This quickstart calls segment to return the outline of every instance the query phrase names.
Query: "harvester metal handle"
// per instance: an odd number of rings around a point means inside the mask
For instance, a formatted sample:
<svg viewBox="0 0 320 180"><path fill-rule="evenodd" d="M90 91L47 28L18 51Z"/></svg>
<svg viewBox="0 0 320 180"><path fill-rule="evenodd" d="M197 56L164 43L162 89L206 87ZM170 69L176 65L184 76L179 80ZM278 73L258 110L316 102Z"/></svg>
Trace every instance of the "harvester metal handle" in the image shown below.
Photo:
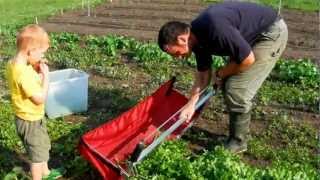
<svg viewBox="0 0 320 180"><path fill-rule="evenodd" d="M177 129L186 119L184 118L185 119L180 119L177 121L169 128L165 131L156 139L148 146L142 150L138 158L137 158L136 162L133 162L133 166L134 166L140 162L142 160L156 147L169 135ZM211 86L202 90L200 94L200 97L195 106L195 108L196 110L202 106L209 98L215 94L215 91L213 90ZM185 105L175 113L166 121L160 126L155 130L157 131L161 128L170 120L180 113L186 105ZM150 137L155 133L153 133L146 138L146 139Z"/></svg>

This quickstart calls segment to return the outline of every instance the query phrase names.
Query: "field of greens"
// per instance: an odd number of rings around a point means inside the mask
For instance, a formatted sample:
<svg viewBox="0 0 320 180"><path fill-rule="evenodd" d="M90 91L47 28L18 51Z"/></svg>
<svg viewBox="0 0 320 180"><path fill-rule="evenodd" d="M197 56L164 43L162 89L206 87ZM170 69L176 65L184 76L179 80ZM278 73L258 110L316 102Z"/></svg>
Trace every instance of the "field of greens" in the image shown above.
<svg viewBox="0 0 320 180"><path fill-rule="evenodd" d="M306 179L315 180L320 179L320 141L319 137L320 129L319 115L320 101L319 91L320 87L320 71L315 62L309 59L280 59L270 76L263 85L254 101L253 118L251 128L251 138L249 143L248 152L240 155L232 155L221 147L222 139L229 133L226 129L228 122L221 93L212 98L208 107L190 130L179 140L167 142L163 144L138 166L139 175L131 179L156 179L160 180L175 179L275 179L279 180L288 179ZM51 159L49 163L50 167L62 167L67 169L63 179L99 179L98 173L79 154L76 147L82 134L91 129L100 125L124 112L150 94L164 82L173 76L177 77L176 88L187 95L192 84L195 61L193 57L185 61L179 61L162 52L155 43L140 42L132 38L112 35L108 36L80 35L71 33L50 33L51 46L47 55L51 70L57 69L74 68L83 70L90 74L89 91L89 112L48 120L48 130L52 142ZM27 18L1 26L0 45L0 179L30 179L25 151L16 133L14 122L14 117L4 73L6 62L15 54L15 35L18 28L27 23L32 22L33 18ZM74 3L81 7L81 1L61 1L53 7L68 7ZM214 57L213 66L218 67L226 63L222 57ZM47 11L39 17L46 17L54 11ZM1 6L5 1L0 1ZM1 23L4 18L0 17Z"/></svg>

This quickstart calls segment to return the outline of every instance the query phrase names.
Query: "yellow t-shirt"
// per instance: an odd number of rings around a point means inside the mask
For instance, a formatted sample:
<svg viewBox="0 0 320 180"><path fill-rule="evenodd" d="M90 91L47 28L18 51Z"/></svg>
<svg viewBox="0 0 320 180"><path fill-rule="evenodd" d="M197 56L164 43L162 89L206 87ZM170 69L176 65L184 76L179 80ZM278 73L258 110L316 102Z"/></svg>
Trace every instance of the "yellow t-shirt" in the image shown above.
<svg viewBox="0 0 320 180"><path fill-rule="evenodd" d="M7 66L7 75L8 83L11 93L11 98L13 106L16 116L24 120L34 121L42 119L44 115L44 104L37 105L32 102L30 98L34 95L42 92L41 80L40 77L31 65L18 64L12 63L10 60Z"/></svg>

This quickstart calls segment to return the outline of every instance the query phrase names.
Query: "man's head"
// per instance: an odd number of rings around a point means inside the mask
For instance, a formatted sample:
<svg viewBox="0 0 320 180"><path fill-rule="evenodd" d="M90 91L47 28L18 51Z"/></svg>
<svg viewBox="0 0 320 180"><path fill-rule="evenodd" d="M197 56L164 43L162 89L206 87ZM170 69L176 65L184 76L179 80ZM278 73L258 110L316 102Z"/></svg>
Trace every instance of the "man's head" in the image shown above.
<svg viewBox="0 0 320 180"><path fill-rule="evenodd" d="M17 36L17 49L19 53L24 53L27 57L28 63L33 64L31 65L38 63L44 57L44 53L46 52L49 47L49 37L45 30L39 26L37 25L29 25L21 29Z"/></svg>
<svg viewBox="0 0 320 180"><path fill-rule="evenodd" d="M192 51L191 48L191 43L189 42L190 32L190 25L187 24L182 22L174 21L172 21L167 23L162 26L159 32L158 38L158 42L159 46L162 50L175 57L181 58L190 56Z"/></svg>

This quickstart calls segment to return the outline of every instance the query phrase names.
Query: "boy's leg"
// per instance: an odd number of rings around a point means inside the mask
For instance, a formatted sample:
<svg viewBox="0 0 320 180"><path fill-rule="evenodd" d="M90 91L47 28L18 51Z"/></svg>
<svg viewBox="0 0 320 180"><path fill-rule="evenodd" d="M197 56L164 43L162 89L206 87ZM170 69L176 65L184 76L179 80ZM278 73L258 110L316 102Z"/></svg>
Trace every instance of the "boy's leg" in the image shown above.
<svg viewBox="0 0 320 180"><path fill-rule="evenodd" d="M32 179L35 180L41 180L42 178L42 163L31 163L31 166L30 164Z"/></svg>
<svg viewBox="0 0 320 180"><path fill-rule="evenodd" d="M47 159L47 160L42 162L42 173L43 177L46 176L50 174L50 171L48 167L49 152L51 145L51 144L47 130L46 124L46 120L44 117L41 121L40 125L41 127L41 131L43 135L43 137L42 139L44 143L43 142L42 149L47 153L47 157L43 159Z"/></svg>
<svg viewBox="0 0 320 180"><path fill-rule="evenodd" d="M48 167L48 162L43 162L42 165L42 175L44 176L48 176L50 173L50 171Z"/></svg>
<svg viewBox="0 0 320 180"><path fill-rule="evenodd" d="M39 171L41 176L47 172L43 172L44 168L43 162L47 162L49 159L49 151L51 147L50 142L50 140L47 132L46 125L44 120L34 121L28 121L20 119L17 116L16 121L16 125L17 131L22 140L27 152L31 162L31 171L32 175L35 174L37 179L37 173L39 169Z"/></svg>
<svg viewBox="0 0 320 180"><path fill-rule="evenodd" d="M249 132L250 118L251 120L250 114L253 98L264 81L270 73L286 46L287 38L288 35L286 26L283 20L281 20L273 24L265 34L265 39L262 39L254 45L253 50L256 60L254 64L246 71L233 76L227 79L225 86L225 99L230 118L229 131L230 129L229 137L229 141L225 146L233 152L240 152L246 149Z"/></svg>

